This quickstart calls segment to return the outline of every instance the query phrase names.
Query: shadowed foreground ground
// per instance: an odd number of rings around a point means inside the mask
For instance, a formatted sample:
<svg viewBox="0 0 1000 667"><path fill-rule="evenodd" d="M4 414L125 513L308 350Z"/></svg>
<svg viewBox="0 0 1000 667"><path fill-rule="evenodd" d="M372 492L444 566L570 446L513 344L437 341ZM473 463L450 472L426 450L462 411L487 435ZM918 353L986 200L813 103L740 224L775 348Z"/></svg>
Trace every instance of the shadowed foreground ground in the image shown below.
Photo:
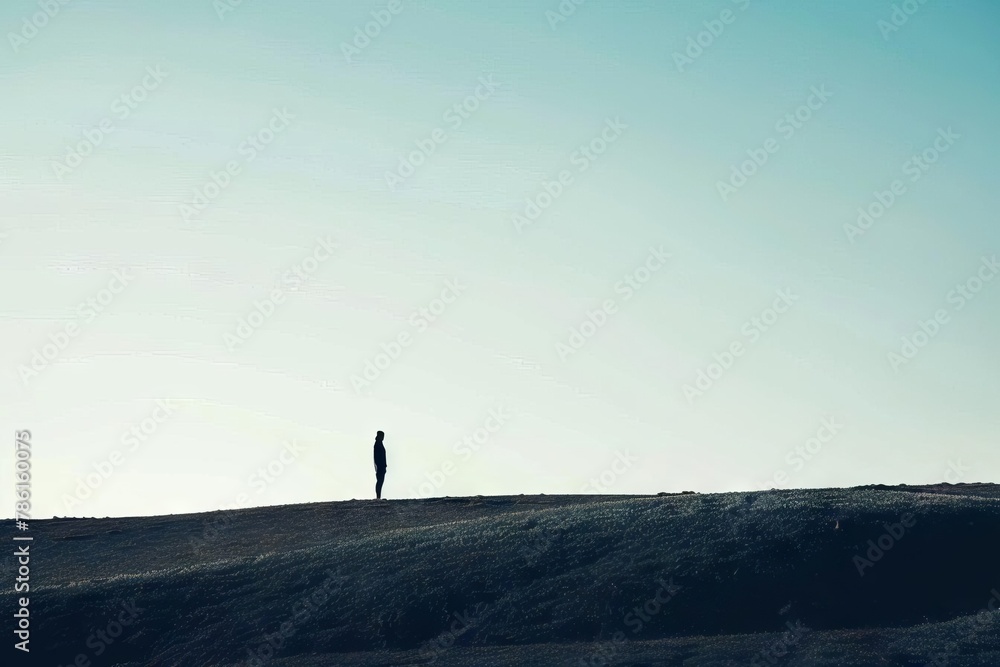
<svg viewBox="0 0 1000 667"><path fill-rule="evenodd" d="M96 666L267 665L271 666L510 665L950 665L1000 666L1000 589L1000 486L972 484L651 496L526 496L335 502L188 515L119 519L58 519L32 522L31 572L32 660L27 664L70 665L81 653ZM15 609L10 587L4 591L4 609Z"/></svg>

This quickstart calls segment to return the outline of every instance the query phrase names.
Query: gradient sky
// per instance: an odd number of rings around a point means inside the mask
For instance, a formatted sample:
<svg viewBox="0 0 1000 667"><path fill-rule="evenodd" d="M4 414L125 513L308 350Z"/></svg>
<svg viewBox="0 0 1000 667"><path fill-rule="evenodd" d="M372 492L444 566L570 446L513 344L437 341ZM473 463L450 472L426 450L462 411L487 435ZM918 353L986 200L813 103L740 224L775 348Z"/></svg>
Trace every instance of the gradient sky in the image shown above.
<svg viewBox="0 0 1000 667"><path fill-rule="evenodd" d="M1 6L0 133L0 424L12 445L16 429L33 432L33 516L126 516L373 497L373 432L386 431L388 497L577 493L604 475L587 493L641 493L998 480L1000 279L988 282L960 308L951 293L1000 250L998 220L1000 8L986 0L926 2L896 31L879 30L894 12L889 0L820 2L588 0L564 21L549 24L558 0L401 1L402 10L348 63L342 49L387 1L320 2L248 0L220 16L211 0L70 0L29 40L14 39L38 5L13 0ZM230 350L225 337L277 286L286 299L249 339ZM717 184L771 137L780 148L725 202ZM533 224L518 230L512 217L565 169L573 180ZM898 178L906 188L882 217L852 243L844 229ZM179 209L232 160L242 168L208 208L186 220ZM941 308L948 320L912 360L894 368L887 357ZM618 309L576 353L562 359L556 348L608 298ZM403 331L413 340L371 385L357 391L351 378ZM437 129L448 139L395 190L385 176ZM690 401L683 389L736 341L746 350L703 394ZM21 368L70 322L80 327L65 349L26 383ZM614 287L661 246L672 257L628 300ZM681 72L674 57L726 9L731 22ZM68 175L53 167L106 119L114 130ZM133 281L91 321L78 310L124 268ZM959 137L914 183L905 168L947 128ZM754 341L745 332L781 289L799 299ZM276 108L294 117L252 161L239 147L268 124ZM285 277L329 237L338 250L293 291ZM610 118L628 127L581 173L578 149L600 136ZM171 399L175 411L131 452L122 439L154 414L157 400ZM114 101L141 84L150 66L167 75L124 119ZM789 138L777 124L807 102L814 86L832 94ZM510 416L477 452L455 446L499 408ZM476 91L482 76L499 84L456 129L445 114ZM413 323L452 280L465 289L424 331ZM843 427L808 462L794 455L830 418ZM287 440L302 449L269 483L253 475L278 459ZM96 468L112 471L83 500L76 490ZM13 464L8 457L0 499L11 517Z"/></svg>

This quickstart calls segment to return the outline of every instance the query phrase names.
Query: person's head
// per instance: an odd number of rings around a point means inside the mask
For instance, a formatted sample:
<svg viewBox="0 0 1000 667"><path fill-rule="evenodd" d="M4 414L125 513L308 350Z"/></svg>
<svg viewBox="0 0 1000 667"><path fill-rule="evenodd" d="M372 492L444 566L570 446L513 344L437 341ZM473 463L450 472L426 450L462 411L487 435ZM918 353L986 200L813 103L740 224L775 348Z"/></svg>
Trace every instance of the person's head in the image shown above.
<svg viewBox="0 0 1000 667"><path fill-rule="evenodd" d="M382 442L384 437L384 432L380 430L378 430L376 436L376 442Z"/></svg>

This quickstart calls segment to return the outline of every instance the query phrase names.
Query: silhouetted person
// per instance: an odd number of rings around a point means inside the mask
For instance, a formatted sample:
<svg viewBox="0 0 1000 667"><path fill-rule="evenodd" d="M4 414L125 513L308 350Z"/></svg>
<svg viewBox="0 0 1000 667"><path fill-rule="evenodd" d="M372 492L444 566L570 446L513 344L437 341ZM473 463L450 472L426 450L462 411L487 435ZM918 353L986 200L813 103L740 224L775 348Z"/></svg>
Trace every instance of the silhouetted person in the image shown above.
<svg viewBox="0 0 1000 667"><path fill-rule="evenodd" d="M374 445L374 461L376 476L376 483L375 490L377 499L381 499L381 492L387 467L386 462L386 452L383 443L384 434L381 430L377 432Z"/></svg>

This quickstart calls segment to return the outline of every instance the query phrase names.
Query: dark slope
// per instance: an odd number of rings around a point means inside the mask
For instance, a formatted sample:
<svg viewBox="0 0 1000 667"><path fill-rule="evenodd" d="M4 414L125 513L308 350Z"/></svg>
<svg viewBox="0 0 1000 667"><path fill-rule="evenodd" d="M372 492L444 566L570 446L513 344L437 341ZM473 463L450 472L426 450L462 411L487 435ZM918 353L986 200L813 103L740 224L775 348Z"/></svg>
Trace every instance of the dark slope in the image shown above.
<svg viewBox="0 0 1000 667"><path fill-rule="evenodd" d="M212 514L120 519L59 519L33 522L32 571L33 656L42 664L69 664L82 652L97 665L240 665L283 625L291 633L265 664L277 665L483 665L603 664L655 665L781 664L786 665L922 665L946 651L949 665L1000 665L1000 613L977 615L1000 587L1000 486L944 485L671 496L531 496L344 502L264 508ZM143 611L99 657L91 632L108 626L128 599ZM869 565L854 560L880 541L885 551ZM785 639L772 662L758 652ZM296 604L316 592L314 608ZM459 634L447 650L449 627ZM442 648L432 651L426 643L437 638ZM4 608L14 608L9 587Z"/></svg>

